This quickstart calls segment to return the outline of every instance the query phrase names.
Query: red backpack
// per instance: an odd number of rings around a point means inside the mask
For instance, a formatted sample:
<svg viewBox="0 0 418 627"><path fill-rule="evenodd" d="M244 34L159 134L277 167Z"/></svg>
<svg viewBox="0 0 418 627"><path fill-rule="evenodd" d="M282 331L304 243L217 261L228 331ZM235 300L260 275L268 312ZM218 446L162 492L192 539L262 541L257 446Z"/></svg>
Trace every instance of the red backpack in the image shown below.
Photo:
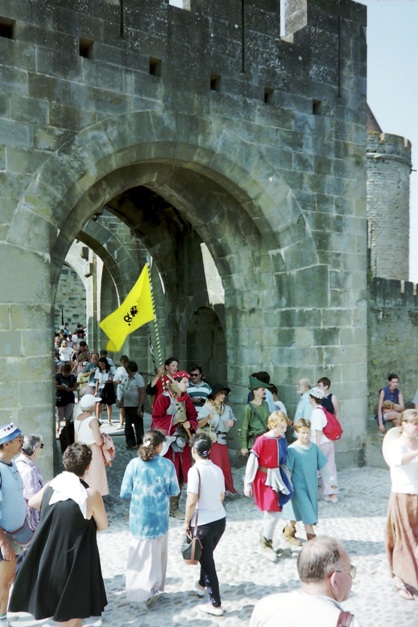
<svg viewBox="0 0 418 627"><path fill-rule="evenodd" d="M324 412L327 422L326 426L323 428L323 432L326 437L330 440L335 441L341 438L342 433L343 435L343 430L340 424L335 415L328 411L325 407L321 406L321 408Z"/></svg>

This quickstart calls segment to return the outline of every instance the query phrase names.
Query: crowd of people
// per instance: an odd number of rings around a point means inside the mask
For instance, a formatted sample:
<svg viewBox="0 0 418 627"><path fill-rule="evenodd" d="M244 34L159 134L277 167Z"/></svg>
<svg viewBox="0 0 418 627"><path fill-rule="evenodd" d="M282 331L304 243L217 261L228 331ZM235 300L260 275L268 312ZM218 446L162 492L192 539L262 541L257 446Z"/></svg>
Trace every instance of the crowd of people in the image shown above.
<svg viewBox="0 0 418 627"><path fill-rule="evenodd" d="M63 453L64 472L45 485L36 463L43 446L41 435L24 436L13 423L0 427L0 627L7 624L7 611L29 611L37 619L50 617L68 627L79 627L84 617L100 615L107 603L95 533L108 525L103 497L109 493L102 449L103 441L99 422L101 405L106 405L111 420L111 385L120 410L118 419L124 421L127 449L138 449L138 455L126 466L119 497L130 500L128 560L126 574L126 599L151 607L164 590L167 566L169 516L183 520L185 534L199 539L201 545L200 574L194 588L198 598L208 594L209 602L198 607L203 614L224 615L214 555L226 527L225 494L236 495L228 449L228 432L240 424L240 455L245 459L244 496L253 497L255 506L261 511L259 553L273 563L286 553L274 543L276 527L282 521L281 537L294 549L301 549L297 565L302 587L299 593L273 595L256 604L250 626L271 627L280 611L288 626L295 607L304 606L307 626L349 625L359 625L354 617L344 611L340 603L348 598L355 569L340 541L317 535L319 483L324 501L337 502L338 480L333 439L326 429L330 414L339 420L339 400L330 391L331 381L323 376L314 387L307 378L301 378L296 386L300 399L292 421L267 372L254 372L249 376L247 401L239 422L227 401L231 389L224 383L207 384L201 366L181 371L177 357L169 357L146 387L136 363L124 355L118 370L105 355L98 355L95 363L84 345L82 370L76 374L79 361L72 354L56 375L57 395L74 394L72 412L63 416L74 421L75 441ZM414 600L418 593L418 409L401 410L398 419L399 435L386 445L392 483L385 540L394 589L404 600ZM151 429L144 434L143 414L145 393L152 397ZM297 523L303 523L307 541L297 538ZM185 512L180 510L180 495L187 484ZM67 555L69 546L75 547L63 564L56 556ZM77 601L72 603L66 592L69 584ZM45 580L54 584L46 595ZM398 410L403 400L399 393L396 398ZM55 556L51 547L62 546ZM9 590L15 580L14 589L9 601ZM16 563L22 561L16 577Z"/></svg>

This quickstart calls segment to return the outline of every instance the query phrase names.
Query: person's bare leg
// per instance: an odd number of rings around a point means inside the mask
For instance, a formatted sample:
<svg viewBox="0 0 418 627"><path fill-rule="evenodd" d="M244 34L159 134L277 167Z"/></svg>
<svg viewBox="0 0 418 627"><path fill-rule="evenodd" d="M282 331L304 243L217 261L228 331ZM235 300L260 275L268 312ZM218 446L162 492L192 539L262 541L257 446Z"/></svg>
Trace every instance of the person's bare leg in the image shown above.
<svg viewBox="0 0 418 627"><path fill-rule="evenodd" d="M75 619L71 619L68 621L58 622L58 626L59 625L62 627L82 627L82 619L77 618Z"/></svg>
<svg viewBox="0 0 418 627"><path fill-rule="evenodd" d="M9 596L10 588L13 582L15 574L16 563L16 559L8 561L4 560L0 561L0 615L3 615L7 613L8 602Z"/></svg>
<svg viewBox="0 0 418 627"><path fill-rule="evenodd" d="M112 419L111 421L112 413L112 406L110 405L106 405L107 411L108 422L111 426L112 424Z"/></svg>

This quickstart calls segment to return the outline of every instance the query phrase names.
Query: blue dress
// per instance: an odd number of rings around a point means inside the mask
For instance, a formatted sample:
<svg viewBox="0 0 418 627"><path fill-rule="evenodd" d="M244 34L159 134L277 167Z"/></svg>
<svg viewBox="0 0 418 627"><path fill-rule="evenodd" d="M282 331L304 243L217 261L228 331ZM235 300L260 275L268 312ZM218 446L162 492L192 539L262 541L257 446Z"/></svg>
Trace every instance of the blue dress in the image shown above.
<svg viewBox="0 0 418 627"><path fill-rule="evenodd" d="M283 506L283 515L290 520L301 521L305 524L316 524L318 520L318 494L317 471L324 467L327 463L327 459L317 445L311 442L308 447L302 447L296 442L288 447L287 454L287 467L291 471L294 493L293 499Z"/></svg>

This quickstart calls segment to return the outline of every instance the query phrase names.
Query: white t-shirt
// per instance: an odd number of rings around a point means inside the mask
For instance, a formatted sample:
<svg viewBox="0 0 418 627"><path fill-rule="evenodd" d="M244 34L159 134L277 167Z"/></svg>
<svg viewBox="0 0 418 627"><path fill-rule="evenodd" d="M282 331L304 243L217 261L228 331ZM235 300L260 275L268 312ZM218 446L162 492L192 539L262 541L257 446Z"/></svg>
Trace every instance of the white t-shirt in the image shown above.
<svg viewBox="0 0 418 627"><path fill-rule="evenodd" d="M334 600L327 596L311 595L298 590L293 592L276 594L266 597L257 603L250 620L249 627L276 627L281 624L285 627L336 627L340 613L344 609ZM350 627L359 627L359 622L353 617Z"/></svg>
<svg viewBox="0 0 418 627"><path fill-rule="evenodd" d="M221 495L225 493L225 487L224 476L221 469L209 460L200 460L188 471L188 480L187 491L195 494L199 494L199 481L197 469L199 471L201 480L199 500L196 507L198 514L198 526L202 525L225 518L226 514L224 507L221 500ZM192 528L195 521L195 513L191 521Z"/></svg>
<svg viewBox="0 0 418 627"><path fill-rule="evenodd" d="M114 380L123 383L128 379L128 375L125 368L126 367L120 366L115 370Z"/></svg>
<svg viewBox="0 0 418 627"><path fill-rule="evenodd" d="M324 433L320 436L319 441L316 441L316 431L322 431L327 424L327 421L324 410L319 407L314 407L311 414L310 418L311 424L311 440L317 444L318 446L327 442L332 441L324 435Z"/></svg>
<svg viewBox="0 0 418 627"><path fill-rule="evenodd" d="M407 464L401 465L401 456L412 451L402 442L402 438L399 438L390 443L388 453L390 462L391 484L392 482L391 490L393 493L412 494L418 494L418 457Z"/></svg>
<svg viewBox="0 0 418 627"><path fill-rule="evenodd" d="M109 372L107 372L98 368L96 370L94 379L99 381L99 389L103 389L103 388L105 384L108 380L113 380L114 371L114 367L111 367Z"/></svg>

